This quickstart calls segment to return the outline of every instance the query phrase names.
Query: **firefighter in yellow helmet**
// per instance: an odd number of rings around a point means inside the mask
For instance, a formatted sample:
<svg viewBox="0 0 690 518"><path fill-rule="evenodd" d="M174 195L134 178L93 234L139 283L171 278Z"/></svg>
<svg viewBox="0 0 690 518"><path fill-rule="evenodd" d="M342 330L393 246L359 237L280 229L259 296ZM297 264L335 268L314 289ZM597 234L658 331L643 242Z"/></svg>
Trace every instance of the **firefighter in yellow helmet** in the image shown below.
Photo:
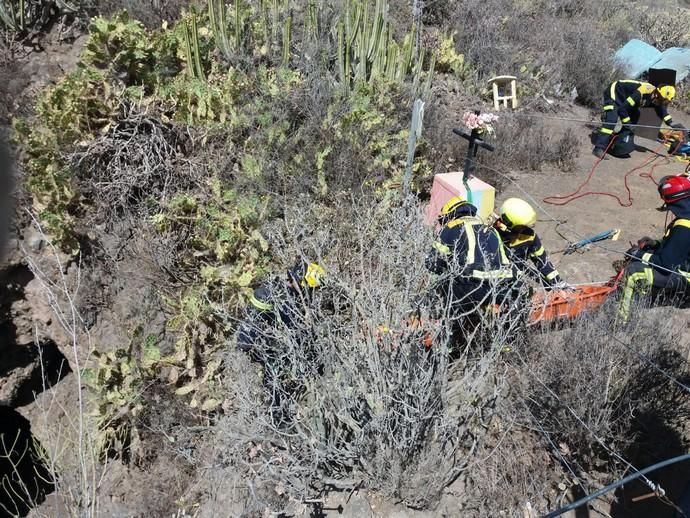
<svg viewBox="0 0 690 518"><path fill-rule="evenodd" d="M604 101L602 117L602 127L598 130L594 142L593 154L600 159L604 157L616 124L619 118L624 127L637 124L640 116L640 107L653 107L661 120L672 128L684 129L682 124L674 123L667 109L668 104L674 100L676 93L675 87L671 85L663 85L655 86L651 83L635 80L625 79L616 81L609 85L604 93Z"/></svg>
<svg viewBox="0 0 690 518"><path fill-rule="evenodd" d="M499 219L495 222L494 226L498 232L507 250L508 255L512 262L521 270L537 278L547 288L565 289L570 287L562 278L550 260L547 253L542 244L541 240L534 230L537 218L537 214L529 203L519 198L508 198L501 206Z"/></svg>
<svg viewBox="0 0 690 518"><path fill-rule="evenodd" d="M304 261L300 261L287 271L286 279L275 278L271 279L254 290L250 298L250 305L247 309L245 317L239 327L236 340L238 349L247 352L254 351L259 345L265 350L270 350L274 344L266 344L274 337L277 326L281 325L287 328L295 328L303 318L304 304L309 302L312 290L318 288L322 285L325 274L325 270L321 265Z"/></svg>
<svg viewBox="0 0 690 518"><path fill-rule="evenodd" d="M456 196L446 203L439 214L438 221L442 227L426 260L426 267L434 273L443 275L447 282L440 282L441 294L450 304L454 311L465 312L475 310L488 304L499 302L496 298L504 297L512 285L514 277L513 269L497 231L484 223L477 213L477 208L462 197Z"/></svg>

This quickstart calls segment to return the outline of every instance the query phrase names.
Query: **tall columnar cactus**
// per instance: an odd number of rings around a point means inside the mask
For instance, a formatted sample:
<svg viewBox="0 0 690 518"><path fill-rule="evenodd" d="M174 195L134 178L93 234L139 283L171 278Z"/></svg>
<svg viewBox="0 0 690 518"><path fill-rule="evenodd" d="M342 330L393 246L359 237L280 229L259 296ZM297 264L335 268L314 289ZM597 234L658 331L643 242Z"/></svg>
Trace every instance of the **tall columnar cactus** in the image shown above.
<svg viewBox="0 0 690 518"><path fill-rule="evenodd" d="M27 27L26 18L26 6L24 0L0 0L0 21L5 28L11 31L18 32L25 31Z"/></svg>
<svg viewBox="0 0 690 518"><path fill-rule="evenodd" d="M244 21L242 17L241 12L240 0L235 0L234 9L234 27L235 31L234 34L235 48L240 50L244 36L243 31L244 25Z"/></svg>
<svg viewBox="0 0 690 518"><path fill-rule="evenodd" d="M284 23L283 30L283 37L282 60L282 64L285 68L288 66L290 57L291 33L292 29L292 14L289 14Z"/></svg>
<svg viewBox="0 0 690 518"><path fill-rule="evenodd" d="M414 47L416 35L415 29L406 35L401 45L394 40L392 29L387 19L389 6L387 0L377 0L371 12L368 0L347 0L343 11L339 20L334 28L338 46L337 63L338 80L343 88L348 89L351 82L364 81L374 81L377 77L395 81L403 81L408 74L412 74L417 82L422 71L423 52L416 56Z"/></svg>
<svg viewBox="0 0 690 518"><path fill-rule="evenodd" d="M316 40L318 36L319 32L318 16L318 12L315 0L309 0L307 11L307 17L305 25L305 29L306 35L305 40Z"/></svg>
<svg viewBox="0 0 690 518"><path fill-rule="evenodd" d="M261 0L260 7L261 27L263 31L263 42L266 47L270 48L271 43L270 36L270 24L269 17L270 11L269 0Z"/></svg>
<svg viewBox="0 0 690 518"><path fill-rule="evenodd" d="M52 17L46 15L51 7L57 8L57 11L61 14L66 14L78 12L78 6L66 0L55 0L48 2L44 0L40 1L12 0L0 0L0 27L12 32L23 33L32 29L42 29L49 23Z"/></svg>
<svg viewBox="0 0 690 518"><path fill-rule="evenodd" d="M229 21L227 15L227 9L224 0L208 0L208 8L211 27L217 47L228 60L233 52L241 49L245 36L245 18L240 0L234 1L233 14L233 29L231 32Z"/></svg>
<svg viewBox="0 0 690 518"><path fill-rule="evenodd" d="M187 60L187 70L190 75L199 79L205 80L205 74L203 68L200 51L200 45L196 15L193 10L188 20L185 21L185 29L184 33L185 47L185 52Z"/></svg>
<svg viewBox="0 0 690 518"><path fill-rule="evenodd" d="M227 16L227 12L224 0L208 0L208 8L211 27L213 33L216 46L226 59L230 58L233 50L230 37Z"/></svg>

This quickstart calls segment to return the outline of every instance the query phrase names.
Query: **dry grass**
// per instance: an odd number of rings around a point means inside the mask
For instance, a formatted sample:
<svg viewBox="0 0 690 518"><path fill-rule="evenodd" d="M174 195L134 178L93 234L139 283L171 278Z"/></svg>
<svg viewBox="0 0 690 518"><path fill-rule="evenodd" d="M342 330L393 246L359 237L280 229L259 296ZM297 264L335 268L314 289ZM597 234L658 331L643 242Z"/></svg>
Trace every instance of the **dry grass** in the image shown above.
<svg viewBox="0 0 690 518"><path fill-rule="evenodd" d="M614 1L561 2L555 3L527 1L516 4L507 0L495 0L488 2L471 0L458 5L451 16L451 26L457 32L456 44L476 73L477 87L483 88L487 79L495 75L509 74L518 75L522 96L543 93L551 94L557 85L563 92L570 92L573 87L577 88L578 100L587 105L599 105L601 92L613 74L613 67L607 58L628 36L624 29L634 27L634 9L623 14ZM619 28L618 32L609 30L612 26Z"/></svg>
<svg viewBox="0 0 690 518"><path fill-rule="evenodd" d="M648 313L646 307L638 306L629 329L614 329L615 303L596 314L586 316L559 330L543 330L529 335L527 341L510 355L508 379L512 390L499 408L492 424L492 437L480 454L490 458L471 474L471 499L475 504L476 516L511 514L528 502L541 513L562 506L575 496L581 496L619 477L633 465L638 469L650 463L648 455L659 455L651 430L665 430L673 440L682 443L683 428L688 416L687 393L668 377L687 384L688 366L676 344L680 324L669 320L663 309Z"/></svg>

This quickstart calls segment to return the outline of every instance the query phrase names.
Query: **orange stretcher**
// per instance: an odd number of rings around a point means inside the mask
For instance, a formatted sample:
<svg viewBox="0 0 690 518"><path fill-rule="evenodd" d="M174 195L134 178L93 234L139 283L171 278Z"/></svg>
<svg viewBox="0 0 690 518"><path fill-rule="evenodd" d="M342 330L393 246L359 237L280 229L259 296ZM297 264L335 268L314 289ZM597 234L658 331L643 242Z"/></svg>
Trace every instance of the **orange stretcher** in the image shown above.
<svg viewBox="0 0 690 518"><path fill-rule="evenodd" d="M624 273L622 268L617 274L605 282L575 286L573 290L540 290L532 295L528 324L532 326L552 323L569 320L577 317L582 314L599 308L616 289ZM402 328L393 330L383 325L377 326L375 330L376 341L381 342L387 334L398 339L407 333L422 331L420 340L426 349L432 348L433 339L431 333L425 329L428 321L415 317L411 317L402 324ZM500 311L499 307L495 307L495 311Z"/></svg>
<svg viewBox="0 0 690 518"><path fill-rule="evenodd" d="M620 270L616 275L606 282L576 286L573 291L558 290L548 291L542 290L535 293L532 297L532 306L529 317L529 325L533 325L556 322L555 321L572 319L586 312L599 308L617 288L624 271Z"/></svg>

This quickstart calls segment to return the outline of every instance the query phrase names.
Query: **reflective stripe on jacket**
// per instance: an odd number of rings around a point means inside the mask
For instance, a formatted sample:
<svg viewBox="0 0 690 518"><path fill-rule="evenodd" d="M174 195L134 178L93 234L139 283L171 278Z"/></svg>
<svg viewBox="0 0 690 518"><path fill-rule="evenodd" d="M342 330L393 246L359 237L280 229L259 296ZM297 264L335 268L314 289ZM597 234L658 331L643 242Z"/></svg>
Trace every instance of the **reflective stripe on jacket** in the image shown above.
<svg viewBox="0 0 690 518"><path fill-rule="evenodd" d="M466 216L451 221L443 227L433 246L432 260L426 261L429 268L437 273L457 268L457 276L477 280L496 279L509 279L513 277L511 265L500 237L496 230L485 225L481 219L475 216Z"/></svg>
<svg viewBox="0 0 690 518"><path fill-rule="evenodd" d="M551 261L538 235L531 229L527 228L519 233L512 232L499 220L495 226L506 248L509 257L522 271L528 271L532 268L527 261L531 261L542 279L546 284L551 285L557 284L562 280L559 273Z"/></svg>
<svg viewBox="0 0 690 518"><path fill-rule="evenodd" d="M650 83L634 80L625 79L616 81L611 84L608 90L608 99L605 100L604 110L612 110L617 108L623 124L630 122L629 112L633 110L638 110L643 107L653 107L657 115L668 125L672 125L672 117L668 113L666 106L662 103L661 105L653 105L651 101L652 95L657 88Z"/></svg>

